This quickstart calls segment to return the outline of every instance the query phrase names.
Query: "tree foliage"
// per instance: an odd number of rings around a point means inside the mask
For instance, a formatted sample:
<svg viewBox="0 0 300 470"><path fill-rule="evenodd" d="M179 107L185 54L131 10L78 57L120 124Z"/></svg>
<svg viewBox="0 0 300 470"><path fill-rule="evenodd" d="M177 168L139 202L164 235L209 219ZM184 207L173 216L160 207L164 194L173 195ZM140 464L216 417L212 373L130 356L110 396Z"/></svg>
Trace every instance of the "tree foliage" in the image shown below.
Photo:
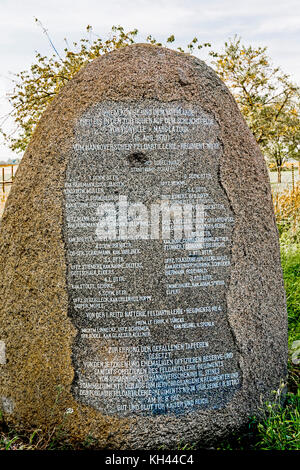
<svg viewBox="0 0 300 470"><path fill-rule="evenodd" d="M276 168L279 175L283 164L288 158L300 158L300 90L291 80L289 76L281 71L279 67L274 67L266 53L266 47L246 47L241 44L241 39L236 37L225 43L224 52L220 54L212 53L215 58L213 63L218 74L231 90L246 121L263 151L270 161Z"/></svg>
<svg viewBox="0 0 300 470"><path fill-rule="evenodd" d="M86 27L87 37L81 39L78 43L74 42L71 48L65 38L66 45L62 55L58 52L46 30L36 18L46 34L54 52L50 57L44 56L39 53L36 54L35 61L30 68L15 75L13 91L8 96L12 109L11 115L17 126L17 133L8 134L0 129L0 131L11 149L18 152L23 152L26 148L34 131L36 125L47 106L64 85L85 65L99 56L136 42L138 30L134 29L126 32L122 26L113 26L110 35L106 40L94 35L91 25ZM196 48L210 47L209 43L202 44L194 37L186 47L186 51L190 53ZM150 35L145 39L149 44L163 45ZM170 35L165 41L168 46L176 41L174 35ZM178 47L179 51L184 52L184 48ZM91 40L92 35L97 38Z"/></svg>

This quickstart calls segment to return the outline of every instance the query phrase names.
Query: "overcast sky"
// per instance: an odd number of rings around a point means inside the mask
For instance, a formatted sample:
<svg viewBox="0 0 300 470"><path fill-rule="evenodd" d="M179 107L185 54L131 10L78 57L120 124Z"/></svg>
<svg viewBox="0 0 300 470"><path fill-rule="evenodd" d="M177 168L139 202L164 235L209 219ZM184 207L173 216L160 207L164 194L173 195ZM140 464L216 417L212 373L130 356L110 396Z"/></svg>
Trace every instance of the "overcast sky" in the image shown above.
<svg viewBox="0 0 300 470"><path fill-rule="evenodd" d="M11 74L29 68L34 59L36 51L49 55L53 52L46 36L34 20L36 16L47 29L56 48L61 52L65 46L64 40L66 36L69 43L78 40L86 34L85 29L88 24L92 25L94 33L104 38L108 35L112 25L122 25L125 29L136 28L140 31L139 39L141 43L149 33L157 39L163 41L171 34L175 34L178 45L185 45L196 35L202 42L210 42L214 50L220 50L226 39L236 34L242 37L243 43L268 47L268 53L275 65L279 65L283 71L291 75L292 79L300 85L300 0L135 0L86 0L82 1L72 0L0 0L0 33L1 37L0 60L0 117L10 112L5 96L11 88ZM0 160L16 156L0 140Z"/></svg>

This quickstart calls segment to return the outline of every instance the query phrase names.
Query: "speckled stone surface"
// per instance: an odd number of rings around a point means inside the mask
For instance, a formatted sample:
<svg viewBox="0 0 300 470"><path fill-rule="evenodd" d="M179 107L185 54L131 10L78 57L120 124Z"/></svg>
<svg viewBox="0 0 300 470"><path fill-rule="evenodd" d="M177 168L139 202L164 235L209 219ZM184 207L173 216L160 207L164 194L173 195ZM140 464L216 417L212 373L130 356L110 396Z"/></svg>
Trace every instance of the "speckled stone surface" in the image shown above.
<svg viewBox="0 0 300 470"><path fill-rule="evenodd" d="M61 423L74 440L82 440L93 435L99 447L110 449L156 449L162 445L174 447L180 442L200 442L205 446L243 426L250 415L258 415L263 401L270 398L286 375L287 347L287 319L278 240L267 169L262 155L243 119L232 96L213 70L196 58L156 46L137 44L119 50L93 61L76 75L53 101L42 117L19 168L1 222L0 251L1 299L0 332L0 402L6 421L18 425L45 429ZM197 192L191 175L211 172L213 176L207 191L213 202L223 204L231 221L227 227L228 243L219 253L226 254L231 266L222 273L224 284L219 290L212 287L180 290L167 296L162 282L156 282L156 274L163 272L159 264L163 254L153 240L143 254L144 272L135 269L123 295L152 294L156 296L148 309L172 309L210 304L213 298L221 308L214 333L195 328L176 330L169 324L150 327L151 337L103 337L91 340L84 328L96 327L85 309L80 310L80 299L98 295L87 269L82 275L83 288L77 296L79 281L74 278L75 264L94 263L96 259L80 252L94 249L86 240L72 248L70 237L83 235L74 224L77 207L80 221L92 216L81 204L92 199L84 195L82 200L73 194L79 182L99 183L101 175L118 175L123 186L117 193L129 195L133 200L151 201L161 197L158 187L190 177L184 191ZM194 403L180 410L164 403L157 414L152 409L128 410L132 400L112 394L105 396L81 394L79 384L94 378L95 371L86 375L84 364L88 361L117 361L117 349L109 351L109 346L142 346L162 344L204 344L208 337L210 343L207 350L183 356L192 358L217 353L234 352L231 364L223 373L238 372L239 384L223 394L218 388L207 393L193 390L178 393L180 403ZM218 142L213 151L179 146L189 140L168 132L174 150L160 147L135 153L125 147L104 152L80 151L78 145L109 143L128 144L128 137L118 135L95 137L100 130L87 131L87 137L78 126L81 119L96 119L118 107L126 110L177 109L190 110L202 123L186 133L196 142ZM95 325L107 327L131 326L137 323L119 321L114 313L121 310L107 302L100 309L107 316ZM161 157L180 161L170 175L157 180L162 171L151 172ZM207 398L207 406L195 405L196 396ZM193 315L193 321L208 320L213 317ZM210 121L214 124L206 133L202 125ZM133 360L129 355L120 354L119 361ZM104 282L105 273L97 273L96 280ZM144 241L137 241L133 248L146 246ZM183 358L182 353L176 353L172 360ZM133 308L130 302L123 307L128 311ZM210 217L220 215L211 208ZM103 196L110 194L107 185ZM174 285L179 279L170 277ZM146 358L135 354L139 361ZM172 188L172 194L182 194Z"/></svg>

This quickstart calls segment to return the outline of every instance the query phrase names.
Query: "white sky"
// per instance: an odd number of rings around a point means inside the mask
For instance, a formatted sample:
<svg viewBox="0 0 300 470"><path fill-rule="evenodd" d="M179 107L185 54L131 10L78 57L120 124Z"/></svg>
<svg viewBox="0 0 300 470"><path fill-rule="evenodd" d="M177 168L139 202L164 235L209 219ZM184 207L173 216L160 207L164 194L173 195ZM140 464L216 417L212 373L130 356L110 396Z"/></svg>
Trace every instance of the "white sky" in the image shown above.
<svg viewBox="0 0 300 470"><path fill-rule="evenodd" d="M300 85L300 0L117 0L0 0L0 117L10 111L5 95L12 87L11 74L29 68L34 59L36 50L46 55L53 52L46 36L35 22L34 17L38 18L47 29L57 49L61 52L65 46L64 38L67 37L69 44L85 36L85 29L88 24L92 25L94 33L105 39L113 25L121 25L126 29L137 28L140 34L139 39L141 43L149 33L162 42L171 34L175 35L177 45L185 45L196 35L201 42L211 42L213 50L220 50L225 41L236 34L242 37L243 43L259 46L267 46L269 55L275 65L280 66L284 72L290 74L293 80ZM16 156L0 141L0 160ZM8 128L13 129L11 122Z"/></svg>

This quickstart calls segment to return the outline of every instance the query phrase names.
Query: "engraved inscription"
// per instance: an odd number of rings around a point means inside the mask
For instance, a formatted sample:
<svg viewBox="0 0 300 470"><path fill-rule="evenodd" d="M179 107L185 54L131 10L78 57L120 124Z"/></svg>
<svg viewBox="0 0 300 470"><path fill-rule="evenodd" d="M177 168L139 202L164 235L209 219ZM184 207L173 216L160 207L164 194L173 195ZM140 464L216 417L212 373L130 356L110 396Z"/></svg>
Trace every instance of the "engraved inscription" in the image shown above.
<svg viewBox="0 0 300 470"><path fill-rule="evenodd" d="M73 391L75 398L105 414L123 416L192 412L198 409L217 409L226 406L240 385L241 380L235 343L227 318L226 291L230 276L231 246L234 216L218 176L220 158L222 154L219 126L214 117L195 105L183 102L163 103L152 99L141 102L102 102L88 109L76 124L73 151L67 170L65 189L65 232L70 315L78 333L73 348L74 378Z"/></svg>

